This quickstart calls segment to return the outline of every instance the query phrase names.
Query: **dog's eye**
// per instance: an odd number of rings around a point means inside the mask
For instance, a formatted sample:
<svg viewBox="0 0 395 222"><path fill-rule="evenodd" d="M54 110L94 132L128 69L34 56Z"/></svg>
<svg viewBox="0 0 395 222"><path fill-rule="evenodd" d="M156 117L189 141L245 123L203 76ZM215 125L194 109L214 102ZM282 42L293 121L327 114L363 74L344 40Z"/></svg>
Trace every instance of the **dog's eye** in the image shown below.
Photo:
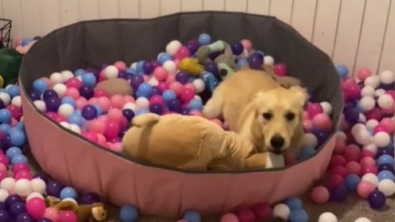
<svg viewBox="0 0 395 222"><path fill-rule="evenodd" d="M288 121L292 121L295 117L295 114L293 113L287 113L286 116L285 116Z"/></svg>
<svg viewBox="0 0 395 222"><path fill-rule="evenodd" d="M273 117L271 113L263 113L262 115L265 120L269 120Z"/></svg>

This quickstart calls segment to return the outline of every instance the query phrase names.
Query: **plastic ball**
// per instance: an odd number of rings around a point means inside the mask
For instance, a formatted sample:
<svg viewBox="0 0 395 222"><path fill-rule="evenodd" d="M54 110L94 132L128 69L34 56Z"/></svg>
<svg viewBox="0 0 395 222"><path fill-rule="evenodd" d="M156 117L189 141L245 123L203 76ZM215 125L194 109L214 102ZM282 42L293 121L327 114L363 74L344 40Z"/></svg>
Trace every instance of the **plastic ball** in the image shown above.
<svg viewBox="0 0 395 222"><path fill-rule="evenodd" d="M288 71L287 72L287 67L286 65L282 63L280 63L276 64L273 68L273 71L279 76L286 76ZM317 105L319 105L318 103Z"/></svg>
<svg viewBox="0 0 395 222"><path fill-rule="evenodd" d="M15 155L19 155L22 154L22 150L18 147L17 147L13 146L15 147L10 147L6 152L7 157L10 159L12 159Z"/></svg>
<svg viewBox="0 0 395 222"><path fill-rule="evenodd" d="M371 183L372 184L376 187L378 186L379 180L377 176L371 173L368 173L364 175L361 179L362 181L366 181Z"/></svg>
<svg viewBox="0 0 395 222"><path fill-rule="evenodd" d="M140 109L147 109L149 106L149 100L147 98L143 97L139 97L136 101L135 103L139 110Z"/></svg>
<svg viewBox="0 0 395 222"><path fill-rule="evenodd" d="M303 206L302 202L299 198L295 197L290 197L286 199L284 203L285 204L289 207L291 211L297 209L301 209Z"/></svg>
<svg viewBox="0 0 395 222"><path fill-rule="evenodd" d="M380 95L377 101L379 107L383 109L387 109L393 106L394 104L394 100L391 96L387 94L382 94L384 95Z"/></svg>
<svg viewBox="0 0 395 222"><path fill-rule="evenodd" d="M51 196L58 197L59 197L61 191L64 187L60 182L52 180L49 180L46 185L46 193Z"/></svg>
<svg viewBox="0 0 395 222"><path fill-rule="evenodd" d="M177 52L182 46L182 43L181 42L177 40L174 40L169 43L168 43L166 47L166 51L169 55L174 56Z"/></svg>
<svg viewBox="0 0 395 222"><path fill-rule="evenodd" d="M96 82L96 78L94 74L90 73L86 73L86 74L81 75L81 78L83 85L90 86L92 87L95 86Z"/></svg>
<svg viewBox="0 0 395 222"><path fill-rule="evenodd" d="M359 102L359 106L361 107L364 112L372 110L375 106L376 102L374 98L370 96L364 96L366 97L362 97L362 98Z"/></svg>
<svg viewBox="0 0 395 222"><path fill-rule="evenodd" d="M390 139L391 139L389 135L385 132L380 132L376 133L373 137L373 140L374 144L378 147L385 147L390 143Z"/></svg>
<svg viewBox="0 0 395 222"><path fill-rule="evenodd" d="M373 222L371 220L365 217L361 217L357 219L353 222Z"/></svg>
<svg viewBox="0 0 395 222"><path fill-rule="evenodd" d="M263 61L264 65L271 66L273 66L275 62L273 57L269 55L265 55L263 58Z"/></svg>
<svg viewBox="0 0 395 222"><path fill-rule="evenodd" d="M316 147L318 143L317 137L313 134L311 133L307 133L304 135L302 147Z"/></svg>
<svg viewBox="0 0 395 222"><path fill-rule="evenodd" d="M348 66L340 65L336 67L338 74L341 79L345 79L348 75L348 71L349 72L347 67Z"/></svg>
<svg viewBox="0 0 395 222"><path fill-rule="evenodd" d="M253 204L252 208L251 208L257 219L261 220L265 220L264 221L272 218L273 216L273 211L269 204L265 203L259 203L254 205Z"/></svg>
<svg viewBox="0 0 395 222"><path fill-rule="evenodd" d="M223 215L222 214L220 221L221 222L239 222L239 220L237 216L235 214L231 213L227 213ZM189 222L185 220L184 220L181 222ZM179 222L181 221L176 221Z"/></svg>
<svg viewBox="0 0 395 222"><path fill-rule="evenodd" d="M292 210L290 214L289 219L292 222L308 222L309 218L307 212L305 210L301 209L296 209Z"/></svg>
<svg viewBox="0 0 395 222"><path fill-rule="evenodd" d="M385 196L382 192L378 191L373 191L373 192L369 194L368 199L369 204L372 209L378 210L382 209L385 205L386 201L386 197Z"/></svg>
<svg viewBox="0 0 395 222"><path fill-rule="evenodd" d="M9 195L9 192L5 189L1 188L0 191L0 203L2 202L6 202L5 201Z"/></svg>
<svg viewBox="0 0 395 222"><path fill-rule="evenodd" d="M199 35L198 39L198 43L201 45L207 45L211 43L211 36L209 34L203 33Z"/></svg>
<svg viewBox="0 0 395 222"><path fill-rule="evenodd" d="M380 82L379 78L376 76L370 76L366 78L364 82L365 87L368 86L369 86L375 89L379 86Z"/></svg>
<svg viewBox="0 0 395 222"><path fill-rule="evenodd" d="M0 188L5 190L8 191L13 190L15 185L15 179L11 177L6 177L8 178L4 178L0 183Z"/></svg>
<svg viewBox="0 0 395 222"><path fill-rule="evenodd" d="M26 179L20 179L15 182L14 190L15 188L15 193L22 197L25 197L29 195L32 191L32 189L30 181Z"/></svg>
<svg viewBox="0 0 395 222"><path fill-rule="evenodd" d="M365 181L362 181L358 184L357 189L357 194L362 198L366 199L370 193L374 191L375 190L375 186L369 182Z"/></svg>
<svg viewBox="0 0 395 222"><path fill-rule="evenodd" d="M355 174L350 174L348 175L347 175L344 181L345 186L349 192L354 192L356 191L357 187L361 180L359 176Z"/></svg>
<svg viewBox="0 0 395 222"><path fill-rule="evenodd" d="M392 71L388 70L384 70L386 71L381 72L378 76L381 83L386 84L390 84L394 82L395 82L395 75Z"/></svg>
<svg viewBox="0 0 395 222"><path fill-rule="evenodd" d="M78 196L78 195L75 189L71 187L65 187L65 189L64 187L60 193L60 199L71 198L76 200Z"/></svg>
<svg viewBox="0 0 395 222"><path fill-rule="evenodd" d="M59 214L59 218L61 222L77 222L78 220L78 218L75 212L70 210L66 210L64 211L60 211Z"/></svg>
<svg viewBox="0 0 395 222"><path fill-rule="evenodd" d="M4 210L0 210L0 221L5 222L9 222L11 221L11 217L13 216L9 215L9 214L8 212Z"/></svg>
<svg viewBox="0 0 395 222"><path fill-rule="evenodd" d="M317 204L323 204L327 202L328 202L330 196L329 192L327 188L322 186L320 186L313 188L313 190L311 192L311 199Z"/></svg>
<svg viewBox="0 0 395 222"><path fill-rule="evenodd" d="M274 206L273 211L273 216L276 218L280 218L284 220L288 220L289 217L291 212L290 208L287 205L283 204L278 204Z"/></svg>
<svg viewBox="0 0 395 222"><path fill-rule="evenodd" d="M167 71L167 73L174 75L175 74L177 70L177 66L175 62L170 60L168 61L167 61L163 64L163 68Z"/></svg>
<svg viewBox="0 0 395 222"><path fill-rule="evenodd" d="M19 96L14 96L16 97L12 98L11 103L13 105L18 106L16 107L21 107L22 103L21 101L21 97Z"/></svg>
<svg viewBox="0 0 395 222"><path fill-rule="evenodd" d="M27 163L28 161L27 157L21 154L17 155L16 155L11 159L11 163L14 165L18 163Z"/></svg>
<svg viewBox="0 0 395 222"><path fill-rule="evenodd" d="M119 216L119 220L120 218L121 222L133 222L137 220L138 216L138 212L136 208L132 206L128 205L127 206L123 206L120 211Z"/></svg>
<svg viewBox="0 0 395 222"><path fill-rule="evenodd" d="M384 195L388 197L394 195L395 191L395 184L393 180L388 179L384 179L380 181L378 185L378 190L384 194Z"/></svg>
<svg viewBox="0 0 395 222"><path fill-rule="evenodd" d="M33 192L27 196L26 199L27 202L32 199L35 198L39 198L43 200L44 200L44 196L40 193L36 192Z"/></svg>
<svg viewBox="0 0 395 222"><path fill-rule="evenodd" d="M104 70L104 73L107 79L113 79L118 77L119 73L119 72L118 68L112 65L107 66Z"/></svg>
<svg viewBox="0 0 395 222"><path fill-rule="evenodd" d="M332 213L330 212L326 212L322 214L321 214L318 219L318 222L338 222L338 221L337 217Z"/></svg>
<svg viewBox="0 0 395 222"><path fill-rule="evenodd" d="M394 181L395 180L395 176L394 175L391 171L387 170L382 170L384 171L379 172L378 177L379 181L381 181L385 179L389 179Z"/></svg>
<svg viewBox="0 0 395 222"><path fill-rule="evenodd" d="M237 210L236 210L235 214L236 214L240 222L254 222L256 219L256 217L254 213L251 209L247 208L242 208ZM189 221L188 219L187 221Z"/></svg>
<svg viewBox="0 0 395 222"><path fill-rule="evenodd" d="M44 216L46 209L45 201L43 199L39 198L36 197L29 200L26 205L27 212L36 220Z"/></svg>
<svg viewBox="0 0 395 222"><path fill-rule="evenodd" d="M336 185L338 186L334 186L330 191L330 199L336 202L343 202L347 200L348 196L348 191L346 187L342 185Z"/></svg>
<svg viewBox="0 0 395 222"><path fill-rule="evenodd" d="M64 78L63 78L62 74L58 73L59 72L55 72L51 74L49 80L50 78L50 80L53 84L62 83L64 82Z"/></svg>
<svg viewBox="0 0 395 222"><path fill-rule="evenodd" d="M44 214L44 218L47 218L53 221L54 222L59 221L59 213L57 209L53 207L49 207L47 208L46 209Z"/></svg>
<svg viewBox="0 0 395 222"><path fill-rule="evenodd" d="M389 164L393 166L394 166L394 158L391 156L387 154L383 154L385 155L381 155L378 159L377 162L379 165L384 164Z"/></svg>
<svg viewBox="0 0 395 222"><path fill-rule="evenodd" d="M63 116L67 117L71 115L74 111L74 107L72 105L65 103L67 104L64 104L60 105L59 110L58 108L58 113Z"/></svg>

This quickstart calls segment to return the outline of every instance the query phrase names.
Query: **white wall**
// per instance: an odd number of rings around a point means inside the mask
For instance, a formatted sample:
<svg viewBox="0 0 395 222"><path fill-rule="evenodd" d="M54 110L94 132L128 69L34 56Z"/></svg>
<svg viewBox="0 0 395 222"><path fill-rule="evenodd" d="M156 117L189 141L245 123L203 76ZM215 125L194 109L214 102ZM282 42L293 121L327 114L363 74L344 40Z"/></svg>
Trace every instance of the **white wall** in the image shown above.
<svg viewBox="0 0 395 222"><path fill-rule="evenodd" d="M181 11L215 10L238 11L260 14L273 15L293 26L307 38L333 58L335 64L346 64L351 70L369 66L374 73L386 69L395 70L395 0L0 0L0 17L8 18L13 20L12 38L30 37L46 34L56 28L81 20L121 17L126 18L148 18Z"/></svg>

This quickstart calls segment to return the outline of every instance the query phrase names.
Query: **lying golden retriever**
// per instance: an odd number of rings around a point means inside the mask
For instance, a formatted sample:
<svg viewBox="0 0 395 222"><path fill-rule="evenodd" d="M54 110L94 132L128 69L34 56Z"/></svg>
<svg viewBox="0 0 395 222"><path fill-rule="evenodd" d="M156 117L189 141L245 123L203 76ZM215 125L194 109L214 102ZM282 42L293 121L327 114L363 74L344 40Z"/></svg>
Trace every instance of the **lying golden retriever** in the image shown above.
<svg viewBox="0 0 395 222"><path fill-rule="evenodd" d="M303 106L308 98L308 94L305 89L300 86L300 81L292 77L280 77L276 76L270 67L265 67L265 71L255 70L245 68L238 71L233 74L220 83L213 93L212 97L203 108L203 116L207 118L223 118L228 124L231 130L236 132L251 141L254 145L257 152L265 152L269 151L275 154L281 154L291 147L299 149L304 135L302 118Z"/></svg>

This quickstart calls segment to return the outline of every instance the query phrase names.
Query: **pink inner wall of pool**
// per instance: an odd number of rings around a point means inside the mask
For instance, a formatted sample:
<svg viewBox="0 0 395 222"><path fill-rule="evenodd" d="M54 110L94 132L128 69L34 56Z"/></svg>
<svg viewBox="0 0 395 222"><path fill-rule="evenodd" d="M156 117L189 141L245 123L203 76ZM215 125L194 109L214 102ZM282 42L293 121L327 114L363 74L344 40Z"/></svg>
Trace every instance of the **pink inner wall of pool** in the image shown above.
<svg viewBox="0 0 395 222"><path fill-rule="evenodd" d="M315 181L321 178L329 162L336 138L331 138L325 147L315 157L282 171L246 173L240 174L189 174L140 165L122 158L110 152L104 151L93 146L56 125L37 112L32 103L28 102L26 95L21 92L25 127L33 155L43 170L56 179L67 185L72 186L82 192L95 192L111 203L120 206L127 204L134 204L142 214L170 217L178 216L187 210L194 209L205 215L222 213L232 210L238 206L244 205L248 206L260 202L274 203L292 195L297 195L306 192Z"/></svg>

